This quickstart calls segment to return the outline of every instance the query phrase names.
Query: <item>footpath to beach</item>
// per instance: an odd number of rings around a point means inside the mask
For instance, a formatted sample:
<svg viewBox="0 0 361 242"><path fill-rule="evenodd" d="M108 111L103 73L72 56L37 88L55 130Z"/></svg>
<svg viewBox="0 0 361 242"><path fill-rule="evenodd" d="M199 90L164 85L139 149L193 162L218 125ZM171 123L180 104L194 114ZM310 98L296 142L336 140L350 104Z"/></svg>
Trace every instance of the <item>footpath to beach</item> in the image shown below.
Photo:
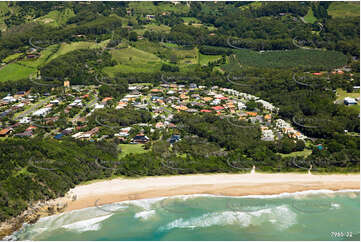
<svg viewBox="0 0 361 242"><path fill-rule="evenodd" d="M208 194L230 196L261 195L267 195L298 192L309 190L331 190L360 189L360 175L356 174L342 175L344 174L318 175L287 173L273 174L256 173L254 174L220 174L163 176L159 177L150 177L131 179L118 178L110 180L96 182L85 185L79 185L70 190L67 197L77 197L74 201L62 197L56 200L62 203L66 202L67 206L64 212L74 210L128 200L151 198L180 195L203 194Z"/></svg>

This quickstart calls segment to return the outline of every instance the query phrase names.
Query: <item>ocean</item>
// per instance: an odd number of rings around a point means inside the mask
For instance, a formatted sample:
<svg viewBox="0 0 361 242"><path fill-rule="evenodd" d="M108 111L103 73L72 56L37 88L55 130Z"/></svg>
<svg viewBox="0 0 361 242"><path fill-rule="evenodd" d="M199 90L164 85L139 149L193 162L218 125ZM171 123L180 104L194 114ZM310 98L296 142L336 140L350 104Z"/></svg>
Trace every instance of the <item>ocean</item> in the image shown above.
<svg viewBox="0 0 361 242"><path fill-rule="evenodd" d="M22 229L13 234L10 238L21 240L119 240L242 240L348 240L360 241L360 190L346 190L334 192L327 190L319 190L275 195L231 197L208 195L190 195L128 201L106 205L102 205L100 200L96 201L94 207L69 212L40 219L37 223L30 225L24 225Z"/></svg>

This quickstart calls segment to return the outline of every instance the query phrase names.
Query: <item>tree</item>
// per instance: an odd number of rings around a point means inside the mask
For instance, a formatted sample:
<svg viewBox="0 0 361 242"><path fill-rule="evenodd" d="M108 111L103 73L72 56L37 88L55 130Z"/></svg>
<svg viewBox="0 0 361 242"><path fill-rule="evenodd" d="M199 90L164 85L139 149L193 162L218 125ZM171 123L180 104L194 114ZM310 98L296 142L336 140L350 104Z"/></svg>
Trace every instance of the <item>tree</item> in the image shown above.
<svg viewBox="0 0 361 242"><path fill-rule="evenodd" d="M132 31L133 32L130 32L129 36L129 40L132 41L137 41L137 38L138 36L136 32Z"/></svg>
<svg viewBox="0 0 361 242"><path fill-rule="evenodd" d="M257 106L257 102L256 104L255 100L251 100L247 102L246 105L246 110L250 111L254 110Z"/></svg>

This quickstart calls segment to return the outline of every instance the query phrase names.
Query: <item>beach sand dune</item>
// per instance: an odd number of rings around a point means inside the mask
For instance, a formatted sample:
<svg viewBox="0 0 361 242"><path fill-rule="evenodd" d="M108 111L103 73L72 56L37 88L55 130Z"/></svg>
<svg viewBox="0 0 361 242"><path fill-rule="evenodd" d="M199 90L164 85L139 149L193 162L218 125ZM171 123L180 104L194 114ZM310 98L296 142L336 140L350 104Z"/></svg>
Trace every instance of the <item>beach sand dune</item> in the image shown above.
<svg viewBox="0 0 361 242"><path fill-rule="evenodd" d="M256 173L254 174L205 174L150 177L131 179L118 178L104 181L100 181L85 185L79 185L70 190L67 197L76 196L76 201L67 200L68 205L65 211L69 211L106 204L128 200L151 198L180 195L203 194L208 194L230 196L259 195L267 195L278 194L287 192L290 193L311 190L331 190L360 189L360 174L341 175L337 174L331 175L317 175L286 173L272 174ZM56 200L64 202L64 198L60 198Z"/></svg>

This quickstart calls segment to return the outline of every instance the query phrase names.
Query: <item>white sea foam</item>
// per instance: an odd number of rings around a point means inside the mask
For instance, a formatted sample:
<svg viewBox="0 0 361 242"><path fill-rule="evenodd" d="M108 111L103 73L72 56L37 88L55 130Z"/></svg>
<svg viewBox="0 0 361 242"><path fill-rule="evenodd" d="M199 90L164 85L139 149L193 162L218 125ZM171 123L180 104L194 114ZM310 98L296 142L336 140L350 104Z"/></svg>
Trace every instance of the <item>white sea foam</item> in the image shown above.
<svg viewBox="0 0 361 242"><path fill-rule="evenodd" d="M86 220L84 220L62 226L62 228L78 232L91 231L95 231L100 229L100 222L101 222L107 219L113 215L107 215L99 217L98 217Z"/></svg>
<svg viewBox="0 0 361 242"><path fill-rule="evenodd" d="M331 207L335 209L339 209L341 205L337 203L331 203Z"/></svg>
<svg viewBox="0 0 361 242"><path fill-rule="evenodd" d="M146 220L155 215L156 214L155 210L144 210L146 211L139 212L134 215L134 218L137 218L142 220Z"/></svg>
<svg viewBox="0 0 361 242"><path fill-rule="evenodd" d="M261 199L274 198L297 197L305 195L310 195L338 193L346 193L355 192L359 194L360 190L354 189L350 189L338 190L336 191L324 189L319 189L321 190L309 190L298 192L289 193L287 192L278 194L268 195L255 195L233 196L220 195L208 194L201 194L183 195L179 195L164 197L137 200L131 201L133 203L146 209L150 207L145 207L140 204L150 204L150 205L162 200L167 199L179 199L184 201L195 198L202 197L209 197L232 198L257 198Z"/></svg>
<svg viewBox="0 0 361 242"><path fill-rule="evenodd" d="M289 207L284 205L273 208L262 209L257 211L247 212L226 211L220 212L216 212L208 213L198 217L187 219L180 218L175 220L164 226L159 229L162 230L170 230L176 228L191 228L206 227L215 226L234 225L238 225L242 227L247 227L251 225L256 226L261 226L263 223L270 222L277 225L276 229L282 230L286 229L296 223L297 216Z"/></svg>

